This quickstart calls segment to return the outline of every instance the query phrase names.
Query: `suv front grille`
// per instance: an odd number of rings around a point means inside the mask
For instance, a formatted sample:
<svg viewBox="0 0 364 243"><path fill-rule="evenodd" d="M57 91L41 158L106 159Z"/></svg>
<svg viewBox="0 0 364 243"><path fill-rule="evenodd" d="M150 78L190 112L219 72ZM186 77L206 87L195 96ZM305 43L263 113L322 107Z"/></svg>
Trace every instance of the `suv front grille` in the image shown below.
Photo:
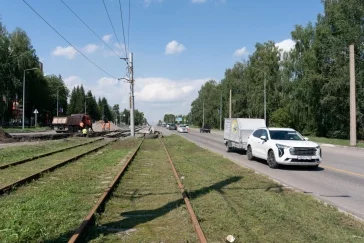
<svg viewBox="0 0 364 243"><path fill-rule="evenodd" d="M291 148L290 150L290 154L292 155L303 156L316 155L317 150L315 149L317 148L312 148L298 147L294 147L296 148Z"/></svg>

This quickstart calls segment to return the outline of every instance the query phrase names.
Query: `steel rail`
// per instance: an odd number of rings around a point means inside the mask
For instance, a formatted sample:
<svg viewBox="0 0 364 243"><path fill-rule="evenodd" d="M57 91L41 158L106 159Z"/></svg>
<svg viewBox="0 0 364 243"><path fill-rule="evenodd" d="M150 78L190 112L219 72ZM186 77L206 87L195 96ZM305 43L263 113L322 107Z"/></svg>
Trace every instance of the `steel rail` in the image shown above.
<svg viewBox="0 0 364 243"><path fill-rule="evenodd" d="M5 194L3 193L9 192L14 190L19 186L23 185L28 182L35 180L41 177L41 175L47 172L50 172L68 163L78 159L86 155L96 151L118 140L119 139L115 139L111 141L104 144L100 146L83 153L75 156L62 162L47 168L41 171L31 175L23 178L17 181L0 188L0 195Z"/></svg>
<svg viewBox="0 0 364 243"><path fill-rule="evenodd" d="M121 169L114 178L113 180L100 197L97 202L84 219L80 226L77 228L72 236L69 240L68 243L73 243L81 241L82 235L86 228L93 222L94 218L96 212L100 212L103 205L104 205L111 194L116 185L121 178L122 174L123 175L130 163L132 161L139 150L144 140L144 137L143 139L140 143L137 148L133 153L128 159L127 161Z"/></svg>
<svg viewBox="0 0 364 243"><path fill-rule="evenodd" d="M200 242L203 243L207 243L207 242L206 238L198 221L196 214L195 214L188 197L183 185L180 180L178 173L174 165L170 155L165 145L162 140L163 139L159 139L166 153L174 175L180 189L181 193L191 218L195 230Z"/></svg>
<svg viewBox="0 0 364 243"><path fill-rule="evenodd" d="M30 161L48 156L61 152L74 148L93 143L97 141L103 140L105 138L99 138L97 139L73 146L68 147L54 151L38 155L24 159L10 163L4 165L0 165L0 170L10 167L22 164Z"/></svg>

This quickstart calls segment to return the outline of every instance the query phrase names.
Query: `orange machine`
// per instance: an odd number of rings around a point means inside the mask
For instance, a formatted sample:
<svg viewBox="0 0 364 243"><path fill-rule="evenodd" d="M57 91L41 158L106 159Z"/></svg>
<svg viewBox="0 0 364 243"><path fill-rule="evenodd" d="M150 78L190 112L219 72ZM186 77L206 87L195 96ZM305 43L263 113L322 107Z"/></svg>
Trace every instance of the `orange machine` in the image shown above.
<svg viewBox="0 0 364 243"><path fill-rule="evenodd" d="M53 126L57 133L58 132L78 132L78 131L83 129L84 128L88 129L91 128L92 130L92 123L91 118L89 115L85 114L72 114L71 116L63 117L54 117L52 123Z"/></svg>

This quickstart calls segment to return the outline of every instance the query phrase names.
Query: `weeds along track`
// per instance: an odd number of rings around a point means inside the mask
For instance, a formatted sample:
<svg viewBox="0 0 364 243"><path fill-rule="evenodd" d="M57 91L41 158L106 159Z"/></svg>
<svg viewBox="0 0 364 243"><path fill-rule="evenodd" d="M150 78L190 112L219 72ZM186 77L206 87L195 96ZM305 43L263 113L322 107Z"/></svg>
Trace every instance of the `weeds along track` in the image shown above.
<svg viewBox="0 0 364 243"><path fill-rule="evenodd" d="M33 160L41 158L48 156L65 151L82 146L93 143L97 142L104 139L105 138L98 138L84 143L82 143L64 148L57 150L41 154L30 157L24 159L9 163L3 164L5 165L0 165L0 170L1 170L14 166L26 163L27 162L33 161Z"/></svg>
<svg viewBox="0 0 364 243"><path fill-rule="evenodd" d="M75 161L84 156L94 152L114 142L119 139L111 139L103 142L103 139L99 139L96 141L93 140L93 143L83 144L85 146L78 146L67 149L67 151L58 152L48 156L44 156L41 158L35 159L14 167L9 167L4 170L0 170L0 195L11 192L20 186L37 179L41 177L45 173L50 172L73 161Z"/></svg>
<svg viewBox="0 0 364 243"><path fill-rule="evenodd" d="M186 242L207 242L176 170L166 147L161 139L143 139L139 145L129 157L126 162L77 229L68 242L108 242L152 242L156 241L173 242L177 239L182 239Z"/></svg>

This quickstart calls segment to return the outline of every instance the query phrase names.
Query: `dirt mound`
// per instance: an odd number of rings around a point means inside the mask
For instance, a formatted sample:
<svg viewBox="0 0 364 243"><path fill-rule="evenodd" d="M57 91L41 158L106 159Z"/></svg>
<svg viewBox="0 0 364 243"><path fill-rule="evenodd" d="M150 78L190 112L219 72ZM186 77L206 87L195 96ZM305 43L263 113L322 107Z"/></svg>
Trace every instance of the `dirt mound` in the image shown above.
<svg viewBox="0 0 364 243"><path fill-rule="evenodd" d="M0 129L0 141L1 143L14 142L14 140L11 135L6 132L1 128Z"/></svg>

